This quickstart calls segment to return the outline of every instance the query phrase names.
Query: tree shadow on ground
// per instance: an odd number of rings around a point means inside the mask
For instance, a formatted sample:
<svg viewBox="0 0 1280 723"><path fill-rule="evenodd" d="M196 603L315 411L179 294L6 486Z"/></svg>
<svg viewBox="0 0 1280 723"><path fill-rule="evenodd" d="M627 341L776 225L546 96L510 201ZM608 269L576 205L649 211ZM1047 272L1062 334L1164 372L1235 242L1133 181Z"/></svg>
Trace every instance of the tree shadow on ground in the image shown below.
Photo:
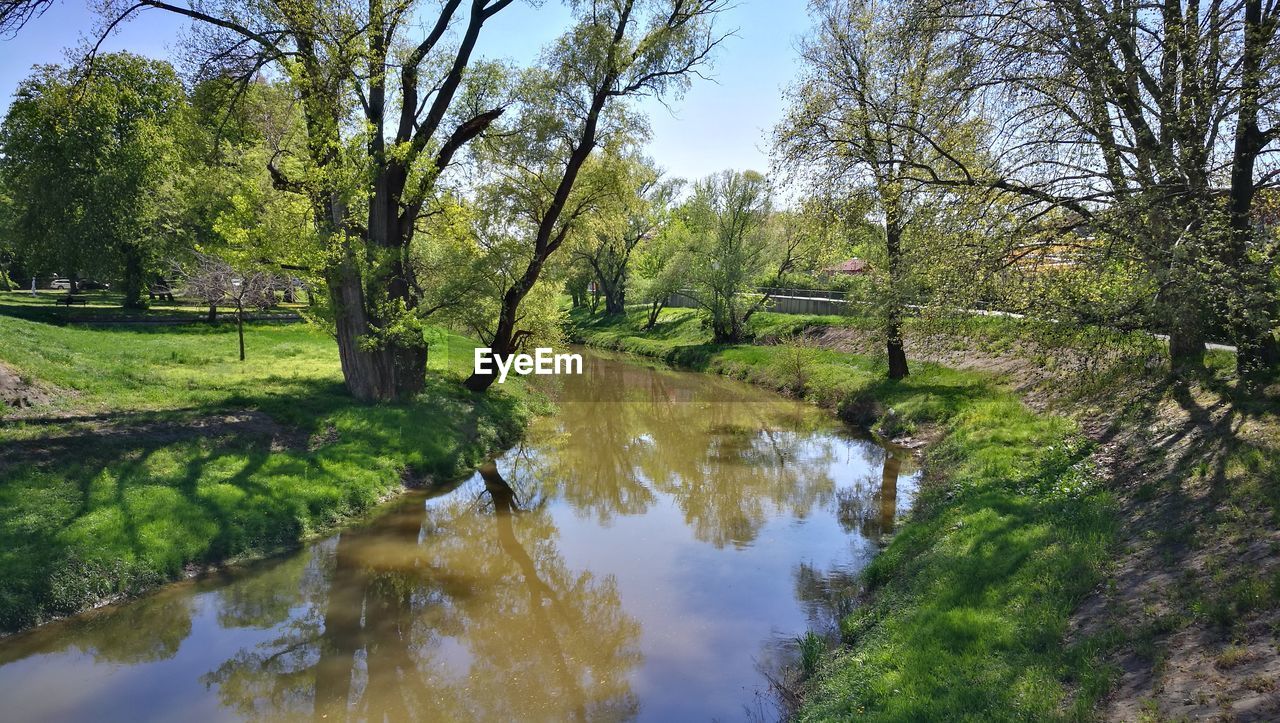
<svg viewBox="0 0 1280 723"><path fill-rule="evenodd" d="M1274 657L1273 628L1280 619L1280 559L1273 539L1280 513L1280 410L1273 392L1245 392L1226 376L1212 372L1195 379L1154 378L1113 391L1110 409L1121 409L1096 436L1126 520L1119 558L1106 589L1095 592L1077 615L1087 630L1115 630L1110 661L1121 672L1105 716L1127 718L1140 709L1212 718L1251 697L1250 666L1223 667L1216 658L1228 644L1266 647Z"/></svg>
<svg viewBox="0 0 1280 723"><path fill-rule="evenodd" d="M518 402L508 395L475 396L464 392L454 380L431 376L427 391L415 402L397 405L354 404L333 382L296 381L286 394L242 395L214 404L154 412L23 419L14 440L0 443L0 630L14 630L83 609L111 596L132 594L193 569L237 556L264 554L295 546L307 536L370 509L405 482L420 484L451 479L469 470L490 452L515 440L523 424Z"/></svg>

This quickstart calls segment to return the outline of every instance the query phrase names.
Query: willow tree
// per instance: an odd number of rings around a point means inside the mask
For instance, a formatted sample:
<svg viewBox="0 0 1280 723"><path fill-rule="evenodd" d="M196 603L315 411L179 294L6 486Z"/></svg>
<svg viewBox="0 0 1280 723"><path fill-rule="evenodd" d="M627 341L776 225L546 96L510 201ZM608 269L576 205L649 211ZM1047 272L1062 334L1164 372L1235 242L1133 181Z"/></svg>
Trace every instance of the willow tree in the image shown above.
<svg viewBox="0 0 1280 723"><path fill-rule="evenodd" d="M610 191L595 185L579 189L579 176L592 153L601 145L618 144L623 136L634 134L638 119L627 109L628 101L642 96L667 97L680 94L704 66L722 37L714 34L714 19L728 4L724 0L580 0L572 4L577 18L572 28L546 51L542 65L524 74L517 103L520 119L502 143L500 172L512 192L512 224L525 226L512 232L527 240L524 269L505 292L497 316L490 346L495 357L511 356L529 335L519 327L521 302L536 286L549 260ZM472 391L484 391L496 381L496 374L474 374L465 381Z"/></svg>
<svg viewBox="0 0 1280 723"><path fill-rule="evenodd" d="M345 382L350 393L360 400L396 400L411 397L424 387L427 350L421 324L420 287L409 258L417 224L429 212L441 179L460 151L503 113L503 102L493 97L493 74L473 69L472 55L484 24L513 0L447 0L437 3L391 0L350 3L339 0L207 0L179 4L152 0L111 0L105 5L104 34L137 13L152 9L191 18L197 29L186 52L197 75L230 77L243 88L267 68L286 78L297 96L307 133L303 153L273 155L267 165L276 187L305 197L322 250L314 262L326 284ZM13 30L41 7L41 3L21 3L3 16L0 29ZM235 90L226 101L236 102L242 94Z"/></svg>
<svg viewBox="0 0 1280 723"><path fill-rule="evenodd" d="M756 279L767 272L775 256L775 236L771 235L768 221L772 212L772 191L766 178L758 172L723 171L695 182L692 197L680 208L680 214L691 235L689 280L691 297L706 314L715 342L737 342L745 337L750 319L767 302L767 297L751 295Z"/></svg>
<svg viewBox="0 0 1280 723"><path fill-rule="evenodd" d="M969 95L964 89L967 65L961 47L938 23L921 17L907 5L877 0L822 0L811 5L815 23L813 34L801 45L803 71L790 92L790 110L777 132L776 150L784 163L821 193L854 198L869 197L883 228L882 254L886 282L876 288L876 308L881 312L890 379L901 379L910 373L903 343L903 319L911 300L911 257L905 246L927 207L939 201L936 192L916 177L918 168L951 170L951 159L965 156L973 145L973 128L954 117Z"/></svg>
<svg viewBox="0 0 1280 723"><path fill-rule="evenodd" d="M652 330L657 323L660 314L670 299L684 287L689 276L691 236L683 221L673 213L639 249L634 262L636 281L636 296L647 308L645 330Z"/></svg>
<svg viewBox="0 0 1280 723"><path fill-rule="evenodd" d="M640 245L653 238L668 216L674 196L679 187L678 182L662 179L660 171L646 159L632 159L622 163L621 192L603 219L582 235L571 251L573 260L587 268L605 302L605 314L617 315L624 314L633 256Z"/></svg>

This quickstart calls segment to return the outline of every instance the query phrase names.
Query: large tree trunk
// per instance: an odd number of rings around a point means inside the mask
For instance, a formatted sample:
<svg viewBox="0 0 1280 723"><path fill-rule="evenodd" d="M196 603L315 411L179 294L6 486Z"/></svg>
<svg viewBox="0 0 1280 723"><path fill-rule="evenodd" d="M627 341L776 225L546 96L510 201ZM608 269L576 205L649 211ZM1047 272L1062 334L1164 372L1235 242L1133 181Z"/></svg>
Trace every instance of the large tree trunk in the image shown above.
<svg viewBox="0 0 1280 723"><path fill-rule="evenodd" d="M908 363L903 344L900 321L897 316L891 316L886 326L887 338L886 342L888 363L888 375L890 379L897 380L903 379L909 375Z"/></svg>
<svg viewBox="0 0 1280 723"><path fill-rule="evenodd" d="M516 352L516 322L518 307L528 290L521 290L521 284L516 284L504 296L493 341L490 347L495 358L507 358ZM464 383L465 387L474 392L482 392L488 389L497 379L496 364L492 364L490 372L484 374L473 372ZM537 272L533 272L533 276L536 280Z"/></svg>
<svg viewBox="0 0 1280 723"><path fill-rule="evenodd" d="M335 328L341 364L348 392L359 401L398 401L410 398L424 389L427 352L425 341L417 346L389 342L378 348L368 350L361 342L370 335L371 322L365 308L365 297L358 273L351 264L344 264L338 275L329 282L335 310Z"/></svg>
<svg viewBox="0 0 1280 723"><path fill-rule="evenodd" d="M1170 302L1164 305L1168 320L1169 350L1171 370L1175 376L1193 375L1204 370L1204 360L1206 336L1202 311L1199 304L1195 302L1192 288L1171 288L1169 292ZM1174 286L1181 287L1181 283Z"/></svg>
<svg viewBox="0 0 1280 723"><path fill-rule="evenodd" d="M901 240L902 228L896 223L892 221L886 224L886 244L890 290L886 322L886 345L888 365L888 375L890 379L899 380L909 375L909 369L903 343L901 323L902 314L898 285L901 281Z"/></svg>
<svg viewBox="0 0 1280 723"><path fill-rule="evenodd" d="M1231 237L1226 263L1236 279L1232 290L1236 297L1231 325L1233 338L1237 347L1237 376L1246 387L1270 370L1280 355L1272 329L1276 316L1276 299L1269 269L1256 267L1249 255L1249 247L1253 241L1252 210L1256 187L1254 179L1256 158L1263 151L1265 138L1258 124L1260 105L1261 65L1266 44L1263 37L1261 0L1248 0L1245 4L1245 19L1240 108L1238 112L1229 198Z"/></svg>
<svg viewBox="0 0 1280 723"><path fill-rule="evenodd" d="M625 313L625 305L624 292L620 289L613 289L605 293L605 315L620 315Z"/></svg>
<svg viewBox="0 0 1280 723"><path fill-rule="evenodd" d="M534 255L520 280L510 288L504 295L493 340L490 347L495 358L505 358L517 353L519 344L526 332L517 332L516 328L519 304L536 283L550 250ZM491 365L492 371L486 374L472 373L463 384L466 388L475 392L482 392L488 389L497 379L496 365Z"/></svg>
<svg viewBox="0 0 1280 723"><path fill-rule="evenodd" d="M403 190L403 174L394 168L383 171L377 180L369 216L369 243L380 256L371 270L368 290L360 270L356 249L349 240L343 242L343 258L325 276L335 314L335 332L344 379L349 393L358 400L392 402L410 399L424 389L428 349L425 339L396 334L377 339L375 333L396 323L395 318L382 318L386 314L411 313L416 306L409 281L405 252L411 239L410 230L402 225L397 215L397 189ZM347 209L336 197L328 203L327 218L322 220L340 229Z"/></svg>
<svg viewBox="0 0 1280 723"><path fill-rule="evenodd" d="M360 401L376 401L382 399L382 375L376 366L374 356L361 349L360 343L368 331L368 320L365 314L364 297L358 270L353 259L348 257L327 281L334 311L335 333L343 376L349 393Z"/></svg>
<svg viewBox="0 0 1280 723"><path fill-rule="evenodd" d="M370 338L375 323L366 309L364 292L358 272L349 266L345 266L328 284L335 311L335 332L344 379L349 393L360 401L401 401L412 398L424 389L428 350L425 340L405 343L400 340L384 340L381 346L369 350L364 342Z"/></svg>
<svg viewBox="0 0 1280 723"><path fill-rule="evenodd" d="M623 279L617 279L614 283L605 287L606 293L605 301L606 305L605 311L607 315L620 315L625 313L625 284Z"/></svg>
<svg viewBox="0 0 1280 723"><path fill-rule="evenodd" d="M140 251L134 244L124 244L122 251L124 264L122 284L124 293L123 306L130 309L144 309L146 305L142 298L144 282L144 275L143 262Z"/></svg>
<svg viewBox="0 0 1280 723"><path fill-rule="evenodd" d="M602 268L602 265L593 263L596 273L596 288L601 291L605 302L605 314L609 316L619 315L625 313L625 271Z"/></svg>

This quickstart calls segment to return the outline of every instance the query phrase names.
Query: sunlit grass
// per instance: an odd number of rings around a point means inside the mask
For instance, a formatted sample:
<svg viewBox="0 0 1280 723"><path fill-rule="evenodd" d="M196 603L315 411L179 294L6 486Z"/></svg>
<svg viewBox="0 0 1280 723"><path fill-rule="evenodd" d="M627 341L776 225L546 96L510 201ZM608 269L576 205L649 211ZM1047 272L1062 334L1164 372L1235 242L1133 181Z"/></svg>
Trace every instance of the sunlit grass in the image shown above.
<svg viewBox="0 0 1280 723"><path fill-rule="evenodd" d="M248 360L240 363L233 326L119 328L59 326L0 316L0 360L55 396L50 406L6 414L0 431L0 630L16 629L182 575L187 568L288 547L343 520L366 512L408 480L423 484L456 476L519 435L528 408L517 384L478 397L460 388L474 344L465 338L441 334L434 344L427 391L414 402L396 405L357 405L344 392L335 343L326 334L305 325L251 324L246 331Z"/></svg>

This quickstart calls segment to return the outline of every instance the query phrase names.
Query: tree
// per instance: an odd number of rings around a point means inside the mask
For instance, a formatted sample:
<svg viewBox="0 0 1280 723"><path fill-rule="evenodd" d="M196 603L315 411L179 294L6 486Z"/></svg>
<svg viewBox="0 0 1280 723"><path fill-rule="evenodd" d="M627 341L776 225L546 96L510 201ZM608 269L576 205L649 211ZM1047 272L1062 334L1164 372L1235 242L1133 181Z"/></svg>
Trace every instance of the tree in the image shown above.
<svg viewBox="0 0 1280 723"><path fill-rule="evenodd" d="M249 85L263 68L272 67L287 79L296 94L306 132L304 151L294 158L290 152L269 158L266 166L276 187L306 198L320 253L318 272L328 289L328 308L348 391L360 400L398 400L413 396L424 386L427 350L420 311L421 288L411 269L412 242L419 222L430 212L442 178L460 150L504 112L493 72L473 66L471 56L484 24L513 0L446 0L429 9L408 0L379 0L354 4L309 0L213 0L180 4L153 0L108 0L104 26L108 31L140 10L156 9L191 18L201 30L189 47L194 72L235 79L239 88ZM233 91L228 102L238 101L241 94Z"/></svg>
<svg viewBox="0 0 1280 723"><path fill-rule="evenodd" d="M816 27L813 36L800 47L804 70L790 93L791 109L777 133L777 149L785 164L808 176L817 189L851 198L866 193L882 225L885 283L877 285L872 297L882 318L890 379L902 379L910 373L903 343L902 322L911 299L906 242L921 208L938 200L927 185L913 177L914 169L944 167L952 157L965 158L973 140L972 126L957 122L953 111L966 102L966 62L961 49L936 21L930 22L912 14L909 6L877 0L822 0L811 5Z"/></svg>
<svg viewBox="0 0 1280 723"><path fill-rule="evenodd" d="M181 237L180 250L216 256L235 266L258 266L281 276L304 277L309 285L319 284L324 251L314 231L309 204L303 196L276 188L267 166L278 165L288 174L297 174L298 164L285 161L305 153L306 129L292 89L286 83L270 82L260 77L243 88L230 78L215 77L196 84L191 93L191 103L183 120L179 144L181 163L177 176L179 206L175 211L174 233ZM240 96L235 105L227 105L226 96L237 92Z"/></svg>
<svg viewBox="0 0 1280 723"><path fill-rule="evenodd" d="M433 241L418 247L414 259L419 277L431 281L423 300L424 305L442 321L465 330L485 344L491 344L496 332L496 323L505 296L524 274L529 258L528 228L511 222L509 188L503 184L491 184L480 187L474 200L453 199L428 221L426 228ZM520 304L518 319L522 341L548 346L560 341L562 321L558 288L569 268L552 263Z"/></svg>
<svg viewBox="0 0 1280 723"><path fill-rule="evenodd" d="M1280 136L1280 116L1275 109L1280 103L1280 37L1280 3L1247 0L1243 4L1243 25L1241 29L1240 76L1231 163L1229 195L1230 239L1226 254L1227 264L1239 274L1233 285L1236 291L1230 315L1232 335L1237 344L1237 376L1251 386L1257 377L1280 362L1280 349L1272 329L1280 319L1280 301L1277 297L1276 259L1280 246L1261 237L1254 221L1255 200L1259 190L1270 183L1277 170L1272 162L1269 174L1261 175L1270 145Z"/></svg>
<svg viewBox="0 0 1280 723"><path fill-rule="evenodd" d="M54 0L8 0L0 4L0 36L12 37L30 20L41 15L52 4Z"/></svg>
<svg viewBox="0 0 1280 723"><path fill-rule="evenodd" d="M713 33L713 19L725 6L725 0L601 0L575 3L577 22L547 53L543 67L531 69L521 81L519 127L499 142L506 171L504 181L512 191L512 222L527 225L528 259L523 271L503 296L490 346L495 357L505 357L517 352L528 331L519 327L521 301L533 290L550 258L610 191L603 181L579 187L579 175L598 145L620 149L637 124L626 111L625 100L643 95L662 96L681 92L705 64L721 38ZM473 391L484 391L497 379L496 374L472 374L465 385Z"/></svg>
<svg viewBox="0 0 1280 723"><path fill-rule="evenodd" d="M678 189L678 183L662 180L659 171L645 160L624 160L620 172L622 180L622 193L608 214L584 234L582 240L571 249L573 258L588 268L605 300L605 314L612 315L624 314L632 257L638 246L650 239L664 222L675 193Z"/></svg>
<svg viewBox="0 0 1280 723"><path fill-rule="evenodd" d="M209 255L199 255L189 271L180 272L184 278L186 295L203 300L213 309L223 302L228 302L235 306L240 362L245 360L243 317L245 307L265 309L275 304L275 279L270 273L250 268L235 268L225 261Z"/></svg>
<svg viewBox="0 0 1280 723"><path fill-rule="evenodd" d="M771 192L766 177L756 172L724 171L694 183L692 198L681 209L682 220L691 233L690 270L691 293L698 306L706 311L714 339L718 342L736 342L745 338L750 318L768 302L771 293L751 294L758 278L772 270L776 279L794 269L799 242L794 238L784 240L768 224L772 211Z"/></svg>
<svg viewBox="0 0 1280 723"><path fill-rule="evenodd" d="M1275 109L1280 96L1277 38L1280 4L1255 0L1094 3L1083 0L941 0L930 10L967 43L979 60L974 74L981 98L956 117L990 116L993 162L990 171L978 170L947 182L977 185L1022 198L1033 219L1067 210L1063 233L1079 230L1108 246L1113 262L1140 264L1147 280L1150 322L1170 334L1170 357L1175 372L1200 369L1207 334L1224 322L1241 351L1236 358L1243 376L1273 360L1276 299L1270 256L1263 252L1250 220L1255 192L1276 182L1273 144L1280 133Z"/></svg>
<svg viewBox="0 0 1280 723"><path fill-rule="evenodd" d="M15 262L18 256L18 239L12 219L13 207L12 199L5 187L6 176L0 172L0 290L9 291L13 289L15 267ZM17 279L20 285L21 279Z"/></svg>
<svg viewBox="0 0 1280 723"><path fill-rule="evenodd" d="M637 297L648 306L645 330L650 330L656 325L659 315L672 295L680 291L687 281L690 256L691 234L679 217L673 214L658 231L653 239L640 248L635 263L639 281Z"/></svg>
<svg viewBox="0 0 1280 723"><path fill-rule="evenodd" d="M183 91L170 65L122 52L98 57L92 67L42 66L20 85L0 133L5 185L11 195L10 232L19 242L21 255L31 269L64 272L74 283L85 274L120 274L126 307L140 307L147 275L158 263L170 241L165 216L172 194L170 179L174 157L171 124L184 103Z"/></svg>
<svg viewBox="0 0 1280 723"><path fill-rule="evenodd" d="M593 272L589 266L579 264L573 266L565 283L565 290L570 296L572 307L576 309L587 305L586 299L593 279Z"/></svg>

